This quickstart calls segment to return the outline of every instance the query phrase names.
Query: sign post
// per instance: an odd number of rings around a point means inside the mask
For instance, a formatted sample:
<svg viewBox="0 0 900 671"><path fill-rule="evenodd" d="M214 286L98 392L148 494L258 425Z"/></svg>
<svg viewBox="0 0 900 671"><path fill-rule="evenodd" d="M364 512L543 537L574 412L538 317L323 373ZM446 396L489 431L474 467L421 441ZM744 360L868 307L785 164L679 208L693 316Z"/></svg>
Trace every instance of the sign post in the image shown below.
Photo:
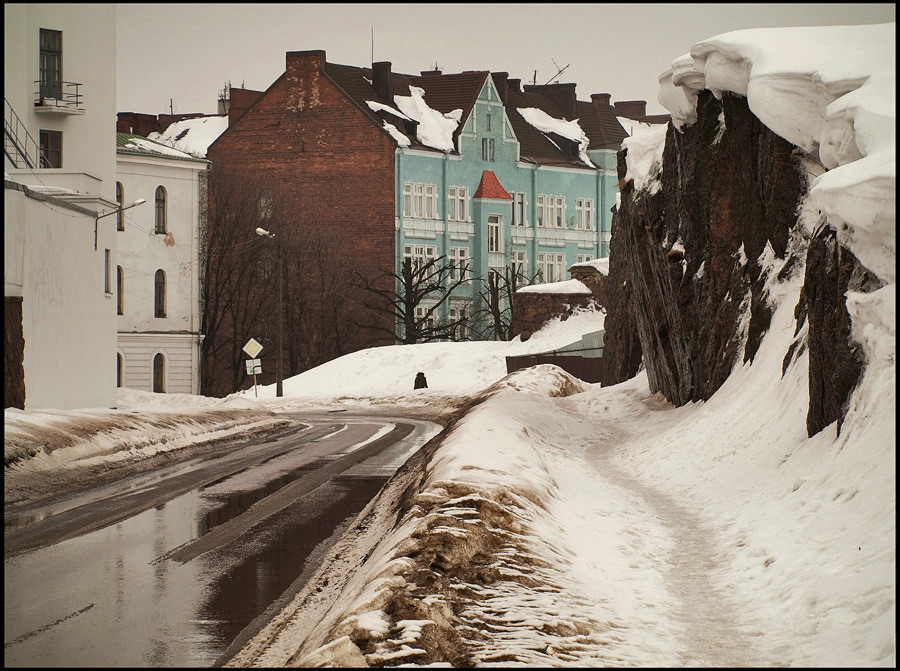
<svg viewBox="0 0 900 671"><path fill-rule="evenodd" d="M254 378L254 394L257 398L257 384L256 375L261 374L262 370L260 359L256 358L259 353L263 348L261 344L252 337L242 349L246 353L252 358L246 361L247 375L252 374Z"/></svg>
<svg viewBox="0 0 900 671"><path fill-rule="evenodd" d="M254 380L254 393L255 397L257 396L256 379L256 375L262 373L261 359L250 359L246 361L247 374L253 374Z"/></svg>

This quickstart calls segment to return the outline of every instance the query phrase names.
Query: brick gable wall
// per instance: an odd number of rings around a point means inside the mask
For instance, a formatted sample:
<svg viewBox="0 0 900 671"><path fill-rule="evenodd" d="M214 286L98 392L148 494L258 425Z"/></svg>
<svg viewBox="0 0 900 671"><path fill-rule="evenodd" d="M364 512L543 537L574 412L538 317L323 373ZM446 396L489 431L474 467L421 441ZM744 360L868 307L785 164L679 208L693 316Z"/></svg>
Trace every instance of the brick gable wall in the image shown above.
<svg viewBox="0 0 900 671"><path fill-rule="evenodd" d="M340 259L345 271L345 284L334 288L338 294L355 295L351 285L356 270L370 277L394 268L395 240L395 194L394 145L391 139L360 111L319 68L315 52L292 52L287 54L287 70L252 107L210 146L207 157L211 162L213 171L244 173L272 186L274 192L284 187L297 196L303 225L315 226L329 243L328 253ZM386 343L372 335L367 342L355 344L352 348ZM359 301L347 300L346 310L359 309ZM276 221L272 226L272 231L279 231ZM379 316L369 315L370 322Z"/></svg>

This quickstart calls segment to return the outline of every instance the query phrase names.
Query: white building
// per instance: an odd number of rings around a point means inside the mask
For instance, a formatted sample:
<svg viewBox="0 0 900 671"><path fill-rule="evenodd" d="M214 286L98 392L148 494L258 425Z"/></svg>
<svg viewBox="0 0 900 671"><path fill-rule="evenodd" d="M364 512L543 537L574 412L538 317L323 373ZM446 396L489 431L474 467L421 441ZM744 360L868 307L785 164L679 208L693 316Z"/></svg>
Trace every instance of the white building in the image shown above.
<svg viewBox="0 0 900 671"><path fill-rule="evenodd" d="M207 168L207 161L137 135L117 132L117 198L123 205L143 197L150 206L120 212L115 218L118 231L118 254L116 262L116 294L118 345L118 385L143 391L200 394L200 220L201 212L200 173Z"/></svg>
<svg viewBox="0 0 900 671"><path fill-rule="evenodd" d="M4 278L6 343L5 372L5 407L73 409L116 406L116 315L114 273L116 246L115 216L96 216L115 210L116 8L115 4L5 4L4 67L5 122L4 193Z"/></svg>

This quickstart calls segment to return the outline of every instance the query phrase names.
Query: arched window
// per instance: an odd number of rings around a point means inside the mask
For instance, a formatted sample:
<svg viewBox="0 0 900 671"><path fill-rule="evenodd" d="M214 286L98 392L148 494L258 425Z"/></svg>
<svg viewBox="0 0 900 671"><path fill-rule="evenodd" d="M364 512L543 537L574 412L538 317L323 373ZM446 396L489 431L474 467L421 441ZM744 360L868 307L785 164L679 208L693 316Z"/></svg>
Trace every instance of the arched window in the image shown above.
<svg viewBox="0 0 900 671"><path fill-rule="evenodd" d="M117 387L123 387L124 385L123 373L124 373L123 357L121 353L117 353Z"/></svg>
<svg viewBox="0 0 900 671"><path fill-rule="evenodd" d="M165 360L161 352L154 355L153 365L152 392L161 393L165 392Z"/></svg>
<svg viewBox="0 0 900 671"><path fill-rule="evenodd" d="M159 186L156 190L155 201L155 232L163 234L167 233L166 202L166 192L163 186Z"/></svg>
<svg viewBox="0 0 900 671"><path fill-rule="evenodd" d="M124 205L124 187L120 182L116 182L116 200L120 209L117 213L117 230L121 231L125 231L124 220L124 213L121 209Z"/></svg>
<svg viewBox="0 0 900 671"><path fill-rule="evenodd" d="M124 315L124 272L122 266L117 266L117 315Z"/></svg>
<svg viewBox="0 0 900 671"><path fill-rule="evenodd" d="M155 282L154 301L155 309L154 313L156 318L166 318L166 277L163 269L158 269L155 275Z"/></svg>

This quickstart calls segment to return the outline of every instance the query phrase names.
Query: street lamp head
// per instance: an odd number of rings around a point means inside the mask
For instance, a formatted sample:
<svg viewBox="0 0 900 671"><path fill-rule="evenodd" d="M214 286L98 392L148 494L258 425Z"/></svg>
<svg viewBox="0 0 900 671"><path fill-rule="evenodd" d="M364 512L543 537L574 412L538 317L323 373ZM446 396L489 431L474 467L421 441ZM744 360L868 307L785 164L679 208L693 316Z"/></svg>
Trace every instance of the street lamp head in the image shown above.
<svg viewBox="0 0 900 671"><path fill-rule="evenodd" d="M147 201L143 198L138 198L140 199L136 199L132 204L132 207L140 205L145 203Z"/></svg>
<svg viewBox="0 0 900 671"><path fill-rule="evenodd" d="M256 233L257 235L270 237L271 235L269 232L262 228L258 227L257 229L256 227Z"/></svg>

